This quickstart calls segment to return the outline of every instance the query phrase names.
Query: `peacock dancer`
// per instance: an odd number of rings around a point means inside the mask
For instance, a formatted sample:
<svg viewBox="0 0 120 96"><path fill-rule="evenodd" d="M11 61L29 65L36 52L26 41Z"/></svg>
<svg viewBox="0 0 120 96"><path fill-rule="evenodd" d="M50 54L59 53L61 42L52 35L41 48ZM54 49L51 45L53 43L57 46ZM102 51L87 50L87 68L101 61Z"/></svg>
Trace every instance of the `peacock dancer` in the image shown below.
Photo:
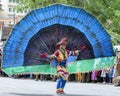
<svg viewBox="0 0 120 96"><path fill-rule="evenodd" d="M56 67L58 79L57 78L57 83L56 90L57 88L56 93L59 94L65 94L64 89L64 88L66 84L66 82L68 78L68 72L67 65L69 61L73 61L77 59L76 58L81 52L85 50L86 46L82 46L81 49L81 50L70 51L66 49L67 42L67 38L63 37L60 42L59 42L56 44L58 49L54 52L55 53L51 55L47 55L46 53L41 54L41 58L45 58L51 60L51 61L54 60L54 64L52 61L52 65L54 65ZM70 58L69 58L70 54L71 55L76 57Z"/></svg>

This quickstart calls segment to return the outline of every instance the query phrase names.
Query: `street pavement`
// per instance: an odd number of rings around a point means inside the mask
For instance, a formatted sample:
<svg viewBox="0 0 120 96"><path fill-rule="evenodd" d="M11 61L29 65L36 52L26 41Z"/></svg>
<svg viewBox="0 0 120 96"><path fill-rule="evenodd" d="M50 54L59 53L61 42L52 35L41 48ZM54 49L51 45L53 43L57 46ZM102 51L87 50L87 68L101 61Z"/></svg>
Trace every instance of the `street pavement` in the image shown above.
<svg viewBox="0 0 120 96"><path fill-rule="evenodd" d="M48 81L36 81L32 79L33 80L29 79L17 79L2 77L0 77L0 96L59 96L57 95L56 94L56 82ZM120 96L120 87L115 87L114 85L110 84L103 84L99 83L101 84L95 83L96 84L92 83L79 83L71 82L67 82L65 89L66 94L61 96Z"/></svg>

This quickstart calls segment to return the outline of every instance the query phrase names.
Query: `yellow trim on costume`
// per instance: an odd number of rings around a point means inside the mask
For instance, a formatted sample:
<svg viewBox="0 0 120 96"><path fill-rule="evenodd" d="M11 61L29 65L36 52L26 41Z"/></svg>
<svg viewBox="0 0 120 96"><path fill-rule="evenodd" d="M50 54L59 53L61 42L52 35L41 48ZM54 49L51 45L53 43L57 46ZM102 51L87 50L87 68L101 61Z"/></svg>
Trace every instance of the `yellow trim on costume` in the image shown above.
<svg viewBox="0 0 120 96"><path fill-rule="evenodd" d="M65 67L61 66L57 66L57 72L59 70L63 70L64 72L68 72L68 69Z"/></svg>
<svg viewBox="0 0 120 96"><path fill-rule="evenodd" d="M60 88L56 89L59 90L60 90L60 91L64 89Z"/></svg>
<svg viewBox="0 0 120 96"><path fill-rule="evenodd" d="M65 59L63 53L59 50L59 55L56 57L58 61L66 60L66 59L68 56L68 54L66 50L65 53Z"/></svg>
<svg viewBox="0 0 120 96"><path fill-rule="evenodd" d="M75 53L73 54L78 56L79 54L79 50L75 50L74 52Z"/></svg>
<svg viewBox="0 0 120 96"><path fill-rule="evenodd" d="M49 59L54 59L55 57L54 53L53 55L49 55Z"/></svg>
<svg viewBox="0 0 120 96"><path fill-rule="evenodd" d="M67 80L68 79L68 75L65 75L64 72L69 73L68 72L68 69L66 67L58 66L57 67L57 71L62 70L63 72L57 72L58 78L59 76L62 77L63 80Z"/></svg>

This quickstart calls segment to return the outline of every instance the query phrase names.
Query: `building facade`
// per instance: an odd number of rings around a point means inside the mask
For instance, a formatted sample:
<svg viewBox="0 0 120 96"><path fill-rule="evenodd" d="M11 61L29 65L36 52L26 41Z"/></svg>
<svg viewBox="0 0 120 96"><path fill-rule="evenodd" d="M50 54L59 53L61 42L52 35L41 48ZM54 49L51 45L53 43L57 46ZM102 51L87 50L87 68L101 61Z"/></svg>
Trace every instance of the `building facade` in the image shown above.
<svg viewBox="0 0 120 96"><path fill-rule="evenodd" d="M26 10L19 12L15 10L15 7L19 4L20 0L0 0L0 8L3 10L0 10L0 49L2 49L11 31L14 25L18 23L29 11L30 10Z"/></svg>
<svg viewBox="0 0 120 96"><path fill-rule="evenodd" d="M2 5L2 9L3 9L0 13L0 22L4 22L5 27L6 26L10 26L15 25L20 19L21 21L21 17L22 19L29 11L30 10L25 10L20 12L16 11L15 8L18 4L20 1L21 0L0 0L0 4Z"/></svg>

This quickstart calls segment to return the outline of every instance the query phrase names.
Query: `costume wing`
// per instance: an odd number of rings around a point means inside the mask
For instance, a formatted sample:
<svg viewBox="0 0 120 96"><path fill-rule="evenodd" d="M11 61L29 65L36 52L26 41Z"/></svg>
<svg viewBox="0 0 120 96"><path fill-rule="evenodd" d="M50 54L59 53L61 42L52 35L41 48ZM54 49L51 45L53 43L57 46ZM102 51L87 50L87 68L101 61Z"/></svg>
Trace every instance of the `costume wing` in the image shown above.
<svg viewBox="0 0 120 96"><path fill-rule="evenodd" d="M58 66L58 61L55 59L51 60L50 61L50 65L55 68L56 68L57 64Z"/></svg>
<svg viewBox="0 0 120 96"><path fill-rule="evenodd" d="M67 65L71 63L75 63L74 62L77 58L77 56L73 55L75 56L68 56L67 61L66 60Z"/></svg>

